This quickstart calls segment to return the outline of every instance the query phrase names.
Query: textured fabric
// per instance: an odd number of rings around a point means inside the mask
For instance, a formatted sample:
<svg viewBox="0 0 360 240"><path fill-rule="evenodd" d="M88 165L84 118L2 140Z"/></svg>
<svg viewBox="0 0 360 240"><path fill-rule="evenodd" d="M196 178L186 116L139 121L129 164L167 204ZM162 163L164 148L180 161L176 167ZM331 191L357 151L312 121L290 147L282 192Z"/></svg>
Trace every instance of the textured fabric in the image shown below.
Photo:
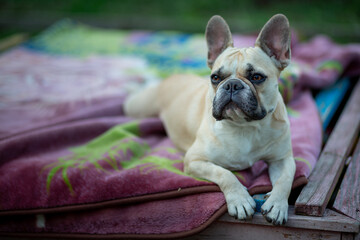
<svg viewBox="0 0 360 240"><path fill-rule="evenodd" d="M124 117L116 117L58 125L18 136L2 142L0 146L2 163L0 170L0 180L2 184L0 190L1 199L0 204L2 210L18 210L51 208L77 204L96 203L118 199L128 198L171 191L181 194L181 189L203 186L214 185L212 183L191 177L184 173L182 160L183 154L177 151L170 140L166 137L163 127L159 119L147 119L139 121L132 121ZM295 176L295 186L303 184L311 169L315 164L321 141L321 129L316 109L309 94L305 94L295 102L291 112L291 127L295 129L292 133L293 145L298 170ZM250 169L234 173L252 194L271 190L271 183L268 176L266 163L258 162ZM91 137L118 123L100 136L88 142Z"/></svg>

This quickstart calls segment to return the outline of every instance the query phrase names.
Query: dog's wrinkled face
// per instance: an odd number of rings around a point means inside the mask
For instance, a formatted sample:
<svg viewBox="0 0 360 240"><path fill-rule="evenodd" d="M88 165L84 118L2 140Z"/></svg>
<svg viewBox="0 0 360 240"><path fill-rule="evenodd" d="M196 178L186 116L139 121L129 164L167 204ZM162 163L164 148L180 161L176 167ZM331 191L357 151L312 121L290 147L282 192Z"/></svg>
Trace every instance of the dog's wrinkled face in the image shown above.
<svg viewBox="0 0 360 240"><path fill-rule="evenodd" d="M290 59L290 45L288 25L287 19L272 19L265 25L256 42L255 47L245 48L233 48L230 31L225 21L220 16L216 16L209 20L206 35L209 49L208 64L212 71L210 78L211 89L213 90L210 94L213 104L213 115L216 120L221 120L226 119L239 122L258 120L262 119L275 110L278 99L278 78L281 71L288 63ZM274 37L278 32L278 37Z"/></svg>
<svg viewBox="0 0 360 240"><path fill-rule="evenodd" d="M213 91L213 115L216 120L228 119L236 121L240 121L244 119L248 121L263 119L267 114L275 109L277 102L278 81L279 71L274 65L269 57L258 47L241 49L229 47L217 59L213 67L210 81Z"/></svg>

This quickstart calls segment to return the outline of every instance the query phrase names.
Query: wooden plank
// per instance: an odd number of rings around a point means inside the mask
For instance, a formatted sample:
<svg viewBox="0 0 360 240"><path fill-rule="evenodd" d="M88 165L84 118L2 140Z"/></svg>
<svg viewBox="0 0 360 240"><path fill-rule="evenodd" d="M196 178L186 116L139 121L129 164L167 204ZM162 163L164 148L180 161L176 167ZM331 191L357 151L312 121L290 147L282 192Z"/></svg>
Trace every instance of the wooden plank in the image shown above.
<svg viewBox="0 0 360 240"><path fill-rule="evenodd" d="M315 168L309 178L309 182L302 190L295 204L295 212L298 214L303 214L313 216L322 216L343 169L346 160L358 135L360 127L360 82L359 80L353 91L347 104L325 146L315 167Z"/></svg>
<svg viewBox="0 0 360 240"><path fill-rule="evenodd" d="M355 235L355 239L353 240L360 240L360 233L359 233Z"/></svg>
<svg viewBox="0 0 360 240"><path fill-rule="evenodd" d="M354 234L348 233L342 233L341 238L341 240L354 240Z"/></svg>
<svg viewBox="0 0 360 240"><path fill-rule="evenodd" d="M359 138L358 143L344 177L341 184L340 188L333 205L333 209L357 220L360 221L360 140Z"/></svg>
<svg viewBox="0 0 360 240"><path fill-rule="evenodd" d="M295 212L294 206L289 206L288 221L283 227L290 228L307 229L316 230L331 231L342 232L355 233L359 232L359 227L360 223L354 219L353 219L329 209L326 209L323 217L317 217L300 215L296 215ZM226 213L222 217L217 220L218 222L233 223L240 225L244 223L249 224L265 226L274 226L265 220L261 213L256 212L254 215L252 220L247 221L243 221L237 220Z"/></svg>
<svg viewBox="0 0 360 240"><path fill-rule="evenodd" d="M337 232L324 231L318 230L298 229L281 227L277 226L263 226L247 224L233 224L221 222L215 222L213 225L197 235L182 239L191 240L235 240L261 239L272 240L296 240L341 240L341 233Z"/></svg>
<svg viewBox="0 0 360 240"><path fill-rule="evenodd" d="M202 232L194 236L189 237L184 239L190 240L199 239L230 239L274 239L335 239L353 239L354 234L359 231L359 222L327 208L323 217L314 217L310 216L296 215L294 207L290 205L289 210L288 222L283 226L274 226L265 220L261 213L255 213L252 220L246 221L240 221L235 219L227 214L225 214L208 228Z"/></svg>

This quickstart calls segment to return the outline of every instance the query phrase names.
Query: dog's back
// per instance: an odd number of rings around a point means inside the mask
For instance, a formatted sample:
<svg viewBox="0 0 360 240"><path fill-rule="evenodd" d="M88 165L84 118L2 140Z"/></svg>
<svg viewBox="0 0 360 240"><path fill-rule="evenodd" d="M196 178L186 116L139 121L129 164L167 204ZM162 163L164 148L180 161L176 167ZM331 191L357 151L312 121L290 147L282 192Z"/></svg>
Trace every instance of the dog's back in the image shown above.
<svg viewBox="0 0 360 240"><path fill-rule="evenodd" d="M127 98L124 104L124 111L126 116L137 118L154 117L158 115L160 110L158 101L156 97L158 93L158 85L153 85L151 86L146 87L148 88L142 89L132 94Z"/></svg>
<svg viewBox="0 0 360 240"><path fill-rule="evenodd" d="M203 118L202 116L206 108L206 96L208 85L207 80L194 75L174 75L157 85L148 87L132 95L125 100L124 110L126 115L132 117L137 118L154 117L159 116L164 124L168 134L177 147L184 151L190 147L194 140L198 129Z"/></svg>

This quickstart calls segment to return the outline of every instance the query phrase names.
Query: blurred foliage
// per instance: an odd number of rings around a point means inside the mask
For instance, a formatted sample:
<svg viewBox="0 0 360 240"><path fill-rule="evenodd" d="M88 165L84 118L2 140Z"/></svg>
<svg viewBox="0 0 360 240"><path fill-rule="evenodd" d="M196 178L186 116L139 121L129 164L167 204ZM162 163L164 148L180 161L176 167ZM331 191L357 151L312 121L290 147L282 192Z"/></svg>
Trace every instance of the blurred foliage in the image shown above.
<svg viewBox="0 0 360 240"><path fill-rule="evenodd" d="M317 34L326 34L340 42L359 41L360 37L360 2L356 0L311 0L296 1L292 0L228 0L224 1L218 0L114 0L66 0L62 1L42 0L0 0L0 34L3 36L12 32L21 31L34 32L42 30L57 20L67 17L92 25L109 28L164 30L174 30L186 32L203 32L209 18L215 14L222 15L228 22L233 32L244 33L257 32L270 17L277 13L284 13L289 19L292 27L297 30L301 38L307 38Z"/></svg>

